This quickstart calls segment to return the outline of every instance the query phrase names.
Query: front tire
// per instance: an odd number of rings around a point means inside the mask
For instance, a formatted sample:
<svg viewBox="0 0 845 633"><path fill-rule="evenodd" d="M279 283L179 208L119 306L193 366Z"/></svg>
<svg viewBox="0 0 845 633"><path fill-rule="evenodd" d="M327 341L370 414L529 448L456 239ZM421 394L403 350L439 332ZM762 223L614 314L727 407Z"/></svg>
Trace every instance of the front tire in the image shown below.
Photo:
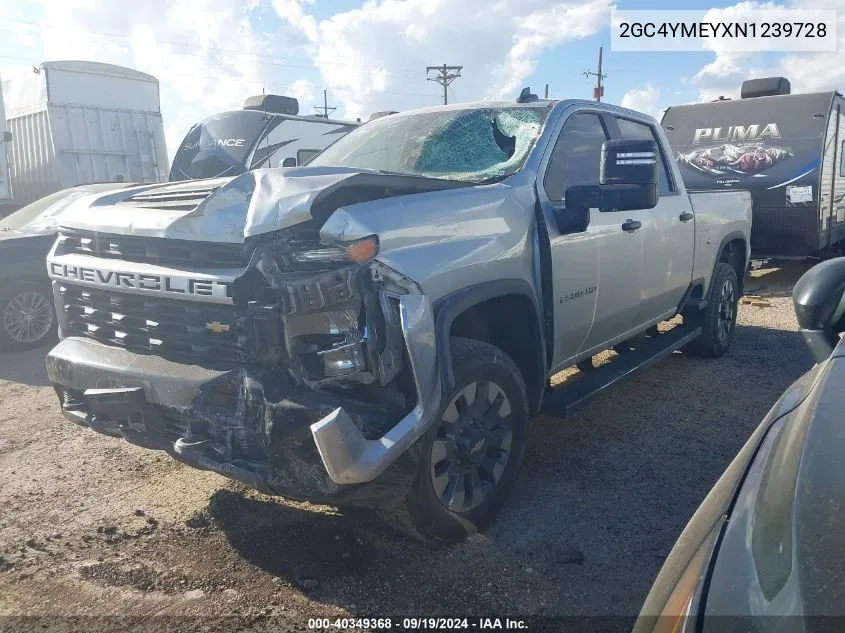
<svg viewBox="0 0 845 633"><path fill-rule="evenodd" d="M30 349L42 345L54 336L57 329L56 318L51 295L44 285L31 282L15 282L0 291L0 349L11 351Z"/></svg>
<svg viewBox="0 0 845 633"><path fill-rule="evenodd" d="M739 296L739 286L735 269L728 263L721 262L717 265L715 273L711 282L707 305L697 317L700 321L703 329L701 336L687 346L686 351L699 356L713 358L722 356L729 348L734 337Z"/></svg>
<svg viewBox="0 0 845 633"><path fill-rule="evenodd" d="M389 523L420 540L438 543L456 543L485 528L494 520L510 492L524 456L528 418L527 396L521 373L512 360L501 350L490 344L470 339L451 338L451 351L455 386L442 397L437 421L421 439L421 455L417 474L411 490L402 503L383 514Z"/></svg>

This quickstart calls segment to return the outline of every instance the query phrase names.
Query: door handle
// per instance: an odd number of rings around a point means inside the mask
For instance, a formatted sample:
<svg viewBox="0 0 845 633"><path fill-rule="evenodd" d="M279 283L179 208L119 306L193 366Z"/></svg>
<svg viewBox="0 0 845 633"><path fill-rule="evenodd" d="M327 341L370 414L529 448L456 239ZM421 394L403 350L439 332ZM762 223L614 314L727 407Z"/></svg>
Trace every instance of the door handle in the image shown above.
<svg viewBox="0 0 845 633"><path fill-rule="evenodd" d="M642 224L640 221L636 221L631 219L627 219L622 225L622 230L628 232L632 232L641 228Z"/></svg>
<svg viewBox="0 0 845 633"><path fill-rule="evenodd" d="M681 213L679 217L680 221L683 222L687 222L692 219L693 219L694 215L690 212L686 212Z"/></svg>

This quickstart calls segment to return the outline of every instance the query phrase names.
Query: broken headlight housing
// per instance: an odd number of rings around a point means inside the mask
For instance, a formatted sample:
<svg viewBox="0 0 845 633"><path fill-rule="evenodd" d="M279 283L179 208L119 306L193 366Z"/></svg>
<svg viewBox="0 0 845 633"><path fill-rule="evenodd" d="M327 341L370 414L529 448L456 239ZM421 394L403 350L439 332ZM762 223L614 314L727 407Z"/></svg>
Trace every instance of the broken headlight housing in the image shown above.
<svg viewBox="0 0 845 633"><path fill-rule="evenodd" d="M374 235L364 239L346 243L323 243L312 240L278 239L264 249L255 265L279 304L274 311L280 318L278 325L285 356L290 360L290 369L296 379L306 383L335 380L353 376L356 382L369 383L374 379L368 351L368 337L365 295L369 286L369 274L361 267L378 254L378 241Z"/></svg>

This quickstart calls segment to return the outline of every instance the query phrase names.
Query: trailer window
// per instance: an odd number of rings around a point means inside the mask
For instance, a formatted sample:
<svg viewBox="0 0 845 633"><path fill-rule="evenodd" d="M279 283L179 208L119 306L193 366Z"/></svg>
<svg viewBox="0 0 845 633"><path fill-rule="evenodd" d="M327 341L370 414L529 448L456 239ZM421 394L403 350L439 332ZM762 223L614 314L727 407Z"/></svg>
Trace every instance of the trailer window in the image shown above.
<svg viewBox="0 0 845 633"><path fill-rule="evenodd" d="M306 164L313 158L318 154L319 154L321 150L309 149L301 149L297 151L297 165L301 166Z"/></svg>
<svg viewBox="0 0 845 633"><path fill-rule="evenodd" d="M192 127L180 145L173 160L169 180L174 181L240 175L251 167L245 163L257 141L274 121L258 111L235 111L222 113L206 119Z"/></svg>
<svg viewBox="0 0 845 633"><path fill-rule="evenodd" d="M590 185L598 185L600 176L601 147L608 138L603 125L597 114L585 113L577 113L568 118L553 150L545 175L544 186L550 201L563 201L566 189L573 186Z"/></svg>
<svg viewBox="0 0 845 633"><path fill-rule="evenodd" d="M661 144L658 137L655 133L653 127L642 123L617 117L616 119L622 138L629 140L653 140L657 145L661 160L661 168L659 173L658 186L658 191L660 195L668 194L676 190L673 183L666 158Z"/></svg>

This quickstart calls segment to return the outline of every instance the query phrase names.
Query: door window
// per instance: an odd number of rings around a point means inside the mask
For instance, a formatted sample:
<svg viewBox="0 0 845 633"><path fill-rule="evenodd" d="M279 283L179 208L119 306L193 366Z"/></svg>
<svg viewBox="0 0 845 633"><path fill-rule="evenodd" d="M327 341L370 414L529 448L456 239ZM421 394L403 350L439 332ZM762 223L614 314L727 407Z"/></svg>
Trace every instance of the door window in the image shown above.
<svg viewBox="0 0 845 633"><path fill-rule="evenodd" d="M616 120L621 134L621 138L627 140L653 140L657 145L661 160L661 167L659 171L658 182L658 193L662 195L670 193L675 190L667 162L658 138L652 126L627 119L617 118Z"/></svg>
<svg viewBox="0 0 845 633"><path fill-rule="evenodd" d="M544 180L544 188L551 201L562 202L567 187L599 184L600 163L602 145L608 138L602 122L598 115L590 113L577 113L568 118L552 152Z"/></svg>

